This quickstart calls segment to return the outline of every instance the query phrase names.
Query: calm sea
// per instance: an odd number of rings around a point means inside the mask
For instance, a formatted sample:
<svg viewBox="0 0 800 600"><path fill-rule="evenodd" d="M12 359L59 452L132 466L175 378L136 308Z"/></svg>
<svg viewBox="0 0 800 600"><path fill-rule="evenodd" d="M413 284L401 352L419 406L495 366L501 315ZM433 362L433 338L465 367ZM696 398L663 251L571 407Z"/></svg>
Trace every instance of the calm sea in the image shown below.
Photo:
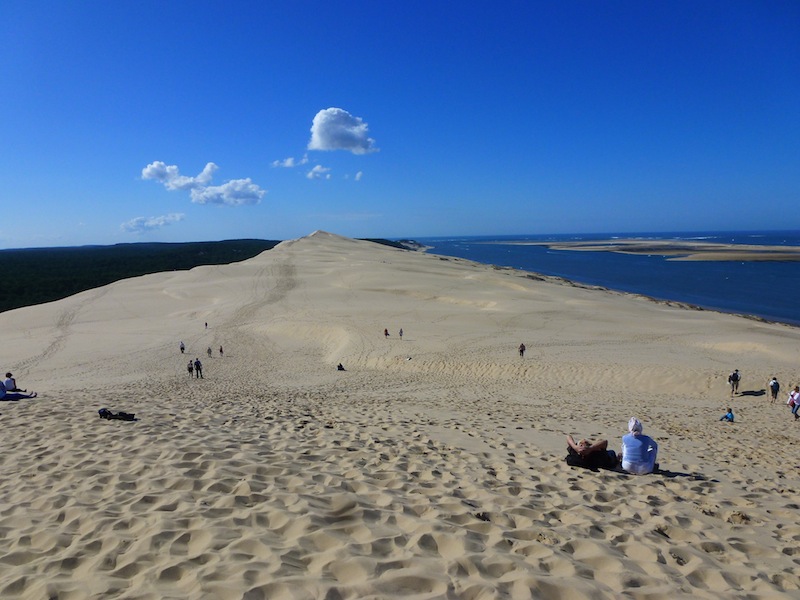
<svg viewBox="0 0 800 600"><path fill-rule="evenodd" d="M684 261L670 261L660 255L630 255L607 252L552 250L545 246L513 245L508 242L532 241L536 242L606 240L618 238L627 239L703 241L732 244L779 246L800 246L800 231L659 233L499 236L431 238L415 238L420 242L432 247L430 253L463 258L482 263L510 267L660 299L683 302L718 311L758 316L770 320L800 325L800 262Z"/></svg>

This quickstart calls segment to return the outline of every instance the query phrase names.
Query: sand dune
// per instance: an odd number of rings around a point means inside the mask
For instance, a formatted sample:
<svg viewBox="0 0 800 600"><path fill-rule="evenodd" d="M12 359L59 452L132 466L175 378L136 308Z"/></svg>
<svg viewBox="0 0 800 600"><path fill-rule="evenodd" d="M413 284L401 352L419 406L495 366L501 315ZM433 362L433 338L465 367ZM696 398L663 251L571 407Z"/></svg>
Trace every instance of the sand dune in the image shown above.
<svg viewBox="0 0 800 600"><path fill-rule="evenodd" d="M798 504L800 423L794 423L781 395L773 406L764 390L772 374L787 388L800 380L796 360L800 329L705 311L696 311L547 278L315 232L245 262L128 279L54 303L0 313L0 369L13 371L20 385L40 392L37 399L0 403L4 451L0 456L0 598L248 598L467 598L644 599L797 597L800 593ZM563 463L565 434L609 438L615 449L632 414L659 443L662 474L642 476L574 469ZM735 366L743 372L742 393L731 400L725 376ZM136 422L100 420L101 407L136 413ZM204 379L189 378L185 362L197 356L204 362ZM717 421L729 404L738 417L734 425ZM521 341L529 350L521 360L516 349Z"/></svg>

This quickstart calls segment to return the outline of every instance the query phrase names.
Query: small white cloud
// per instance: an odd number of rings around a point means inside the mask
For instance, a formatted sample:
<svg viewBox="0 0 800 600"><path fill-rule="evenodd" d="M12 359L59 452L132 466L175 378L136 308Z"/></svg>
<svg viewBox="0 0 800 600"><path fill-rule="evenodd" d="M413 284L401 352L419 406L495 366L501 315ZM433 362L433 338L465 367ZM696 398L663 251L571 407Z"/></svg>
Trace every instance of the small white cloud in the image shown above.
<svg viewBox="0 0 800 600"><path fill-rule="evenodd" d="M209 186L213 175L218 168L213 162L207 163L202 172L194 178L180 175L177 165L167 165L161 161L155 161L142 170L142 178L160 182L169 190L190 190L192 202L200 204L223 204L231 206L258 204L266 192L248 178L232 180L218 186Z"/></svg>
<svg viewBox="0 0 800 600"><path fill-rule="evenodd" d="M137 217L125 223L121 224L120 228L126 232L139 234L158 229L163 227L183 220L186 216L181 213L171 213L171 214L155 217Z"/></svg>
<svg viewBox="0 0 800 600"><path fill-rule="evenodd" d="M232 180L220 186L211 186L192 189L191 194L192 202L199 204L223 204L231 206L258 204L266 192L248 178L244 179Z"/></svg>
<svg viewBox="0 0 800 600"><path fill-rule="evenodd" d="M302 159L297 160L293 157L289 157L283 160L276 160L272 162L272 168L291 168L302 165L308 163L308 159L307 155L300 158Z"/></svg>
<svg viewBox="0 0 800 600"><path fill-rule="evenodd" d="M309 179L318 179L322 178L326 179L330 179L331 176L329 172L332 169L324 167L320 165L315 165L311 170L307 172L306 177Z"/></svg>
<svg viewBox="0 0 800 600"><path fill-rule="evenodd" d="M359 181L361 180L363 176L363 172L362 171L358 171L355 175L355 181Z"/></svg>
<svg viewBox="0 0 800 600"><path fill-rule="evenodd" d="M368 137L368 124L358 117L353 116L345 110L331 107L318 112L313 120L311 130L311 138L308 145L308 150L345 150L357 154L364 154L379 151L374 145L375 141Z"/></svg>
<svg viewBox="0 0 800 600"><path fill-rule="evenodd" d="M160 182L169 190L189 190L208 185L214 173L219 167L212 162L207 163L202 172L197 177L189 177L180 175L177 165L167 165L161 161L155 161L142 170L142 178L155 180Z"/></svg>

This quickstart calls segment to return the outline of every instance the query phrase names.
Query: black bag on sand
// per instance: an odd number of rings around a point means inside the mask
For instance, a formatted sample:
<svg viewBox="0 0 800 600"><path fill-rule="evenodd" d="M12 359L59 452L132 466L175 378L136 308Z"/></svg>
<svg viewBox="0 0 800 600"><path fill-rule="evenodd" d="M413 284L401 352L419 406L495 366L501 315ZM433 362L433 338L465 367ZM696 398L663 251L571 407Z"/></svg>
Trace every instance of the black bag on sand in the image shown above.
<svg viewBox="0 0 800 600"><path fill-rule="evenodd" d="M116 414L106 408L103 408L98 411L100 418L117 420L134 421L135 419L135 413L128 413L120 411Z"/></svg>

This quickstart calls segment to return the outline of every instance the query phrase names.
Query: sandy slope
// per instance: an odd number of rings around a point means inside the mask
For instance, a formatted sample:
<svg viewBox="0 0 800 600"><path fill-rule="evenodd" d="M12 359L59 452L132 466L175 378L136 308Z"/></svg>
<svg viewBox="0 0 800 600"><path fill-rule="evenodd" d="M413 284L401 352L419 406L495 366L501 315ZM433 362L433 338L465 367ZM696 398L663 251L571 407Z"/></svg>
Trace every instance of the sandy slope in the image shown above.
<svg viewBox="0 0 800 600"><path fill-rule="evenodd" d="M86 292L55 303L0 313L0 369L13 371L20 384L41 393L38 399L1 403L0 597L5 598L718 598L772 598L800 596L800 556L798 431L782 397L772 406L763 390L774 374L786 389L800 380L797 365L800 329L704 311L696 311L461 260L398 250L318 232L237 264L144 276ZM660 443L661 475L639 476L572 469L563 463L565 434L608 437L616 448L628 418L634 414ZM136 423L99 420L100 407L137 413ZM743 371L742 394L731 400L725 378L734 366ZM205 379L189 379L185 361L198 355L205 364ZM717 421L729 402L738 416L735 425ZM521 341L529 348L522 360L516 350Z"/></svg>

